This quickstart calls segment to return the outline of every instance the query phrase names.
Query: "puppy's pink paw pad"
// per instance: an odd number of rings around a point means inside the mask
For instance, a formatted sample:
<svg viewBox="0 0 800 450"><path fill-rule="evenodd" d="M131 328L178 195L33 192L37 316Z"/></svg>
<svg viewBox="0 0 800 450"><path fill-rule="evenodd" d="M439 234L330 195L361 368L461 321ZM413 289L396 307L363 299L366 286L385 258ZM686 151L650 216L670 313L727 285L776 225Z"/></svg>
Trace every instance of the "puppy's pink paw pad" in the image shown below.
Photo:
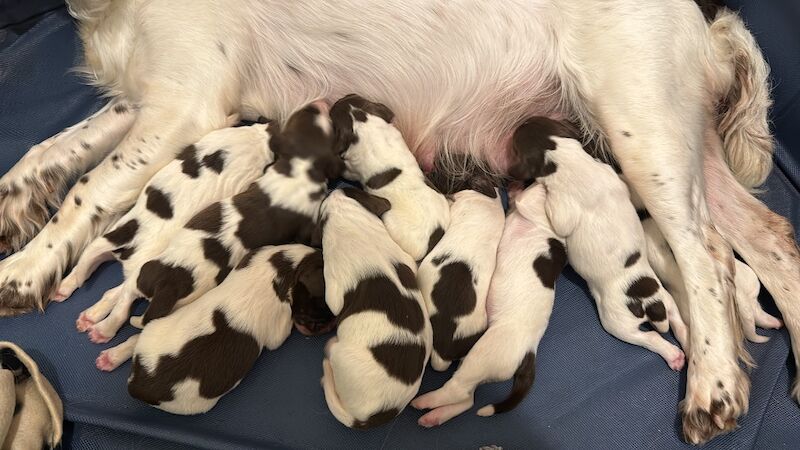
<svg viewBox="0 0 800 450"><path fill-rule="evenodd" d="M670 368L675 371L679 371L682 370L685 364L685 354L682 352L678 352L678 354L669 360L667 361Z"/></svg>
<svg viewBox="0 0 800 450"><path fill-rule="evenodd" d="M93 326L95 322L90 319L85 313L82 313L76 321L76 327L79 332L87 332Z"/></svg>
<svg viewBox="0 0 800 450"><path fill-rule="evenodd" d="M419 418L418 423L421 427L430 428L440 425L439 420L431 414L427 414Z"/></svg>
<svg viewBox="0 0 800 450"><path fill-rule="evenodd" d="M114 363L112 359L109 355L107 351L102 351L96 360L96 366L99 370L107 372L113 371L118 365Z"/></svg>
<svg viewBox="0 0 800 450"><path fill-rule="evenodd" d="M102 334L101 332L93 328L89 332L89 338L91 342L98 344L106 343L112 338Z"/></svg>
<svg viewBox="0 0 800 450"><path fill-rule="evenodd" d="M70 294L59 290L51 297L51 301L55 302L59 302L59 303L64 301L68 298Z"/></svg>

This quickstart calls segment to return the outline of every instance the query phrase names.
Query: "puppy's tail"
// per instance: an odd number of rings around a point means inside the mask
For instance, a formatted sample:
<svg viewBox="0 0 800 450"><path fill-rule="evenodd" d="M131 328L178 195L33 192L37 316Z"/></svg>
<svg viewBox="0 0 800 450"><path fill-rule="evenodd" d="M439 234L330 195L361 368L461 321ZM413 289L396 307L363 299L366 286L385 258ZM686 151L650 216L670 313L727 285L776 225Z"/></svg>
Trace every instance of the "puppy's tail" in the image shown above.
<svg viewBox="0 0 800 450"><path fill-rule="evenodd" d="M717 131L722 138L726 161L738 181L747 188L751 189L763 183L772 168L773 143L768 125L768 110L771 105L768 75L769 69L754 38L738 15L726 8L719 8L709 26L712 56L709 60L712 92L717 102Z"/></svg>
<svg viewBox="0 0 800 450"><path fill-rule="evenodd" d="M498 403L492 405L488 405L478 410L477 415L485 417L491 416L497 413L502 413L507 412L513 409L525 398L531 387L534 381L535 375L535 354L529 351L523 358L514 375L511 393L506 399Z"/></svg>

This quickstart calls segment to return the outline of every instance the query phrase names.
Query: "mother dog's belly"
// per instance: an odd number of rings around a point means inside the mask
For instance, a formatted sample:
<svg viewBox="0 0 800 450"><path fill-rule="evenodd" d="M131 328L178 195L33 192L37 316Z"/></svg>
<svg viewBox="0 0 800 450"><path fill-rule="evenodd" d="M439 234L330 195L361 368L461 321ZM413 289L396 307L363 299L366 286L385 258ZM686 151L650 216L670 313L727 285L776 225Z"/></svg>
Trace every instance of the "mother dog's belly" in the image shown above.
<svg viewBox="0 0 800 450"><path fill-rule="evenodd" d="M249 61L242 108L246 115L259 114L283 120L294 109L318 97L333 101L349 93L356 93L389 106L396 113L396 123L423 166L430 167L437 151L469 152L486 160L494 169L502 171L507 165L507 145L514 128L529 115L541 115L560 119L565 115L560 86L559 54L565 40L556 28L562 19L550 1L538 0L491 2L469 1L444 2L432 0L369 2L359 1L335 2L307 0L289 12L287 5L263 5L251 19L251 26L258 31L258 40ZM311 14L327 20L309 27Z"/></svg>

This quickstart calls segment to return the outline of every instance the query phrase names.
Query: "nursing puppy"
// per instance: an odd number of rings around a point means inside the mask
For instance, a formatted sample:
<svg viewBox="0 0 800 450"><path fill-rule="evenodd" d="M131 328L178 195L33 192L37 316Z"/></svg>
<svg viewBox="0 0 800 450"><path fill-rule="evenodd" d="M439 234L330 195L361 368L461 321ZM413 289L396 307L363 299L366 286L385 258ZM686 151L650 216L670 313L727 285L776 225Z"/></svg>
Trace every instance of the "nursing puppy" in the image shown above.
<svg viewBox="0 0 800 450"><path fill-rule="evenodd" d="M53 300L62 301L83 284L102 262L115 258L122 263L126 280L136 280L142 265L159 254L166 248L174 234L196 213L212 203L241 192L248 184L263 174L264 167L273 161L274 156L269 147L269 142L278 127L262 124L218 130L210 133L195 144L187 147L169 164L162 169L150 180L132 209L126 214L104 235L88 246L69 275L62 282ZM90 338L95 342L107 342L128 318L130 302L125 300L117 307L119 299L130 299L134 285L131 281L108 291L99 302L81 313L76 325L79 331L90 331ZM85 175L81 182L89 178Z"/></svg>
<svg viewBox="0 0 800 450"><path fill-rule="evenodd" d="M418 391L424 368L430 354L432 336L426 309L415 279L416 262L393 241L379 218L392 208L390 202L357 189L347 188L332 192L322 206L320 220L325 264L326 301L338 322L337 336L329 341L324 352L322 384L329 409L340 422L351 428L371 428L387 422L399 414Z"/></svg>
<svg viewBox="0 0 800 450"><path fill-rule="evenodd" d="M483 333L487 325L486 298L495 265L497 249L503 230L505 215L501 199L491 181L476 174L468 183L470 188L455 193L450 208L450 224L442 239L419 265L417 280L429 313L433 335L433 348L431 356L431 366L436 370L442 371L447 369L452 361L463 358Z"/></svg>
<svg viewBox="0 0 800 450"><path fill-rule="evenodd" d="M220 285L206 293L191 304L166 317L152 321L141 333L134 350L132 372L127 384L130 395L168 412L179 414L198 414L210 410L224 394L235 388L252 367L264 347L275 351L289 335L292 325L292 304L301 295L307 304L312 299L320 309L325 309L322 253L304 245L294 244L264 248L250 254ZM334 318L328 311L330 322Z"/></svg>
<svg viewBox="0 0 800 450"><path fill-rule="evenodd" d="M563 242L552 230L545 212L545 188L541 185L534 185L514 197L512 210L506 219L497 253L496 264L486 302L489 326L463 360L452 378L440 389L420 396L411 403L415 409L432 409L420 418L418 424L427 427L439 425L469 409L473 405L475 388L482 383L514 379L511 395L507 399L479 410L478 415L486 416L511 410L523 400L533 383L535 372L535 357L539 343L546 329L553 306L555 282L566 264L567 259Z"/></svg>
<svg viewBox="0 0 800 450"><path fill-rule="evenodd" d="M314 103L296 112L289 120L284 130L270 141L276 160L261 177L251 184L245 191L209 206L190 219L171 239L169 244L159 256L145 263L128 291L130 296L120 301L131 302L140 296L151 301L143 316L130 320L136 326L144 326L151 320L168 315L175 307L189 303L220 283L230 271L247 253L263 246L290 243L309 243L328 178L338 176L342 165L340 160L332 151L331 129L326 106L321 103ZM98 359L98 368L112 367L115 361L108 361L110 355L105 351Z"/></svg>
<svg viewBox="0 0 800 450"><path fill-rule="evenodd" d="M688 307L687 298L684 281L669 244L635 192L631 191L631 200L636 209L641 221L647 243L647 257L650 264L662 283L672 296L680 309ZM739 317L743 335L752 342L759 343L766 343L770 338L756 333L756 326L768 329L779 329L783 325L781 321L763 310L758 300L761 284L753 270L742 261L735 259L734 290L734 298Z"/></svg>
<svg viewBox="0 0 800 450"><path fill-rule="evenodd" d="M149 321L166 315L176 307L190 302L220 283L247 252L259 249L263 246L291 243L309 244L320 205L326 191L327 179L338 176L342 169L342 162L333 152L331 127L326 104L319 102L308 105L294 114L289 120L273 146L277 161L268 168L263 176L254 182L243 192L223 201L214 203L193 217L173 238L161 255L143 265L136 282L137 290L151 302L141 319L141 324L146 325Z"/></svg>
<svg viewBox="0 0 800 450"><path fill-rule="evenodd" d="M682 346L687 342L687 329L670 294L661 286L646 259L647 248L643 231L625 184L611 167L594 159L584 151L573 129L563 123L540 117L528 119L514 134L513 147L520 161L512 169L512 175L520 179L535 179L543 184L547 190L546 211L555 232L565 239L570 265L585 279L596 302L602 325L608 332L623 341L644 347L662 356L673 370L681 370L685 362L685 353L657 333L639 328L649 324L661 333L668 332L670 325Z"/></svg>
<svg viewBox="0 0 800 450"><path fill-rule="evenodd" d="M330 111L337 138L337 147L345 163L345 177L359 181L366 192L385 198L391 202L392 208L382 218L390 235L400 247L416 261L421 261L442 237L449 224L450 219L448 203L445 197L426 183L426 179L400 133L392 124L393 114L386 106L368 101L352 93L336 102Z"/></svg>

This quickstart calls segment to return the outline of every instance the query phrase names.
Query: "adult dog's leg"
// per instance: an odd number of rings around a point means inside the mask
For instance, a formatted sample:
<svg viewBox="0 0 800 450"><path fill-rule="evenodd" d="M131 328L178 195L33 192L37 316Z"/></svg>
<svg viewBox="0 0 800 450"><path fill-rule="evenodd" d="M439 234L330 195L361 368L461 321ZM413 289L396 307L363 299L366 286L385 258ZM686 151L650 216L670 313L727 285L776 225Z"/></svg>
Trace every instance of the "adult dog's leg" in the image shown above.
<svg viewBox="0 0 800 450"><path fill-rule="evenodd" d="M49 207L58 207L69 182L73 180L95 165L117 145L133 124L137 109L125 100L114 99L93 115L56 135L31 148L15 166L0 179L0 252L17 251L29 241L44 225L49 217Z"/></svg>
<svg viewBox="0 0 800 450"><path fill-rule="evenodd" d="M692 2L667 1L647 3L631 10L607 12L614 20L594 20L602 26L588 24L581 43L580 69L592 75L584 78L587 106L606 137L627 178L639 194L672 248L682 273L688 297L688 311L683 317L689 327L689 360L686 395L682 407L684 438L693 443L701 443L736 427L736 419L747 411L750 382L737 360L750 360L744 348L733 296L733 257L730 247L713 226L705 199L702 166L702 147L706 115L711 106L710 95L706 87L706 29L699 11Z"/></svg>
<svg viewBox="0 0 800 450"><path fill-rule="evenodd" d="M724 237L745 260L774 298L790 334L796 367L800 367L800 303L797 298L800 293L800 253L796 243L794 229L789 221L775 213L745 190L736 180L724 161L720 138L714 130L708 130L706 134L705 172L708 185L707 197L714 222ZM800 379L796 377L793 392L794 398L800 402ZM769 318L756 311L756 320L763 322Z"/></svg>
<svg viewBox="0 0 800 450"><path fill-rule="evenodd" d="M60 281L64 271L90 242L134 203L142 188L155 172L171 160L180 149L196 141L209 131L225 125L225 111L211 94L208 100L196 104L178 103L176 107L160 106L159 99L151 104L145 101L140 108L136 121L126 137L112 154L76 184L66 197L60 210L33 240L23 250L0 262L0 315L11 315L26 312L36 308L42 309ZM184 98L197 98L196 94Z"/></svg>

